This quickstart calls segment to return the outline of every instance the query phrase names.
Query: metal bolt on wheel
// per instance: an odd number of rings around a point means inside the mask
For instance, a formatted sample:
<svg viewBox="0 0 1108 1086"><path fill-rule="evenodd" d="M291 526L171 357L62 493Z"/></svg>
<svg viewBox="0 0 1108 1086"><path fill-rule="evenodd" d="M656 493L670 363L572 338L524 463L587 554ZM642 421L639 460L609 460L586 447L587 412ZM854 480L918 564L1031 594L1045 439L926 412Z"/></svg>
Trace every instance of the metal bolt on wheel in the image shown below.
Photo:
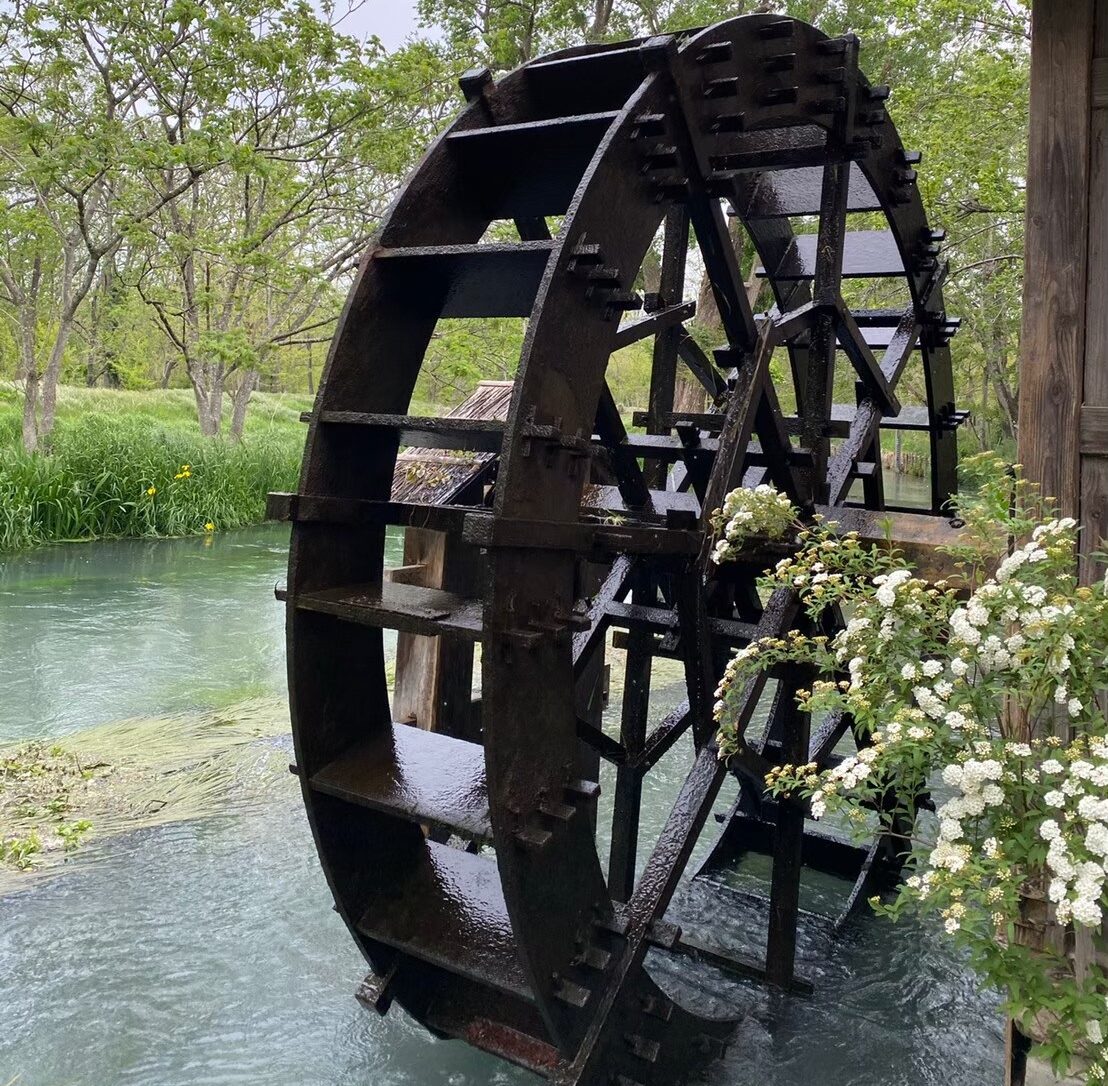
<svg viewBox="0 0 1108 1086"><path fill-rule="evenodd" d="M711 565L709 515L731 487L769 480L809 512L819 509L866 531L888 515L882 484L881 434L901 428L928 435L930 507L891 513L905 541L931 539L955 485L956 428L939 244L918 199L914 154L903 149L878 88L860 74L856 38L830 38L802 22L759 14L676 36L555 52L496 81L477 71L461 81L469 104L415 171L362 262L336 334L311 418L298 495L272 496L273 511L294 523L287 593L290 691L298 773L317 847L339 911L374 970L358 997L383 1012L394 1001L440 1036L457 1037L562 1083L672 1084L719 1054L732 1023L704 1018L663 992L643 965L650 946L697 951L664 916L727 774L713 747L712 694L732 648L799 624L797 602L784 593L763 602L754 587L758 562ZM767 726L734 767L744 782L716 851L764 850L774 859L766 963L729 963L782 989L792 987L801 867L820 864L856 879L850 909L891 854L885 840L860 853L806 832L802 806L761 802L760 776L776 761L829 760L851 723L827 720L813 732L792 701L801 675L778 678ZM438 320L528 317L506 418L415 418L406 412ZM637 878L643 779L676 742L691 735L695 756L675 805ZM649 402L628 434L605 377L612 351L649 336L654 340ZM686 331L685 258L691 226L721 316L726 344L706 354ZM651 661L660 656L683 661L686 703L650 726ZM729 214L752 240L776 305L755 316L729 227ZM423 686L416 728L405 722L386 674L384 630L399 631L405 683ZM400 447L453 451L431 487L396 488ZM626 667L620 739L602 732L600 691L606 660ZM385 577L384 554L387 527L400 525L436 552ZM616 766L610 856L597 854L599 761ZM706 410L675 411L674 384L680 361L706 390ZM643 298L634 286L658 230L666 235L659 289ZM902 408L896 390L907 367L919 365L924 402ZM843 300L863 293L846 279L867 281L884 307L860 309ZM512 242L484 240L492 223L514 224ZM850 403L835 403L836 374L850 373ZM728 963L725 950L699 946L702 959ZM749 690L747 718L766 690Z"/></svg>

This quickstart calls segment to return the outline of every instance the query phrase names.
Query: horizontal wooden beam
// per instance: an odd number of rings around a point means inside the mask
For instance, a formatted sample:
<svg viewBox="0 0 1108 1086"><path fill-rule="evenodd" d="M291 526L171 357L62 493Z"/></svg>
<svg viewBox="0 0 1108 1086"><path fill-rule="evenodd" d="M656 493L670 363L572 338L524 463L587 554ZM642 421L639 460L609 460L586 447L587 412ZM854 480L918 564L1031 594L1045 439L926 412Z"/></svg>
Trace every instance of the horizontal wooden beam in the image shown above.
<svg viewBox="0 0 1108 1086"><path fill-rule="evenodd" d="M696 303L691 301L657 310L644 318L619 329L616 334L614 350L618 350L694 317L696 310Z"/></svg>

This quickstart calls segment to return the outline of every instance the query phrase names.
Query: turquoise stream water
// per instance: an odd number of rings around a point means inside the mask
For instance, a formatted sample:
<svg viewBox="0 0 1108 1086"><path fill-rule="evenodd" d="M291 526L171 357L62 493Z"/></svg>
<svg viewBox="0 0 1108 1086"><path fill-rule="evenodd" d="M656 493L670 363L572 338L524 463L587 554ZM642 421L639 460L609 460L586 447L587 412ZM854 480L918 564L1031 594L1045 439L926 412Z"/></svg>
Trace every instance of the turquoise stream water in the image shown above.
<svg viewBox="0 0 1108 1086"><path fill-rule="evenodd" d="M330 906L293 778L284 771L292 746L278 720L275 738L257 741L246 763L257 784L207 818L163 825L94 841L56 874L27 881L0 901L0 1086L235 1086L478 1086L538 1081L458 1043L435 1041L397 1011L381 1020L352 999L364 965ZM203 540L114 542L49 548L0 565L0 741L59 736L123 718L234 712L238 703L268 699L284 720L283 614L271 590L285 575L287 529L268 527ZM817 915L802 932L802 967L816 983L815 998L775 1002L758 990L657 958L653 966L667 987L704 989L748 1013L737 1043L710 1076L715 1086L958 1086L1001 1081L1002 1030L991 997L976 993L971 978L932 928L860 918L836 941ZM692 883L675 903L686 927L755 953L765 917L738 890L764 887L764 873L755 869L720 886ZM688 763L689 752L678 747L648 781L650 832L657 832ZM817 914L832 915L847 886L816 879L805 887L805 904Z"/></svg>

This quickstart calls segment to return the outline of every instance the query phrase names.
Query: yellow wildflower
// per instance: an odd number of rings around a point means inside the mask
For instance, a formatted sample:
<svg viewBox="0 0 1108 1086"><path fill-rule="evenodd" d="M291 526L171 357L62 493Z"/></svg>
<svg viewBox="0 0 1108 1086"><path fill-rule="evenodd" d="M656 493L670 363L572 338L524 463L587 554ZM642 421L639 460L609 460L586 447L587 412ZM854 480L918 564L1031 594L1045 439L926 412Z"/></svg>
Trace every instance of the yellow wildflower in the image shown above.
<svg viewBox="0 0 1108 1086"><path fill-rule="evenodd" d="M205 532L210 533L215 532L215 524L211 521L207 521L204 526Z"/></svg>
<svg viewBox="0 0 1108 1086"><path fill-rule="evenodd" d="M155 486L152 485L147 488L146 493L147 497L153 497L157 494L157 490Z"/></svg>

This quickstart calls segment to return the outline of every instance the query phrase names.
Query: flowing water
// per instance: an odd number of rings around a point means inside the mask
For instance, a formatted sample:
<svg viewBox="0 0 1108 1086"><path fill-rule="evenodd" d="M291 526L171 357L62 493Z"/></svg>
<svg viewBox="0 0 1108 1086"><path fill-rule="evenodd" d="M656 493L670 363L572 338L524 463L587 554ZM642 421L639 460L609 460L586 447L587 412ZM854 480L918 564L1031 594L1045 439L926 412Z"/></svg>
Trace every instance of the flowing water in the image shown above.
<svg viewBox="0 0 1108 1086"><path fill-rule="evenodd" d="M292 776L284 692L282 611L271 592L285 572L287 529L267 527L204 540L111 542L45 549L0 565L0 741L113 735L120 719L129 744L157 749L177 731L189 740L248 722L253 738L236 747L234 778L202 813L93 839L63 869L3 886L0 909L0 1084L27 1086L349 1086L474 1086L538 1081L458 1043L435 1041L397 1011L380 1020L351 997L365 967L330 905ZM815 998L774 1001L759 990L655 956L652 968L667 989L709 991L747 1013L736 1045L710 1075L715 1086L932 1086L999 1082L1003 1044L993 998L975 992L971 977L931 926L859 918L836 941L826 920L848 887L817 878L805 886L805 905L814 913L801 935L801 967L816 983ZM756 864L749 872L688 885L675 903L686 929L756 953L765 915L746 891L766 885ZM660 826L689 759L678 747L648 780L652 831Z"/></svg>

